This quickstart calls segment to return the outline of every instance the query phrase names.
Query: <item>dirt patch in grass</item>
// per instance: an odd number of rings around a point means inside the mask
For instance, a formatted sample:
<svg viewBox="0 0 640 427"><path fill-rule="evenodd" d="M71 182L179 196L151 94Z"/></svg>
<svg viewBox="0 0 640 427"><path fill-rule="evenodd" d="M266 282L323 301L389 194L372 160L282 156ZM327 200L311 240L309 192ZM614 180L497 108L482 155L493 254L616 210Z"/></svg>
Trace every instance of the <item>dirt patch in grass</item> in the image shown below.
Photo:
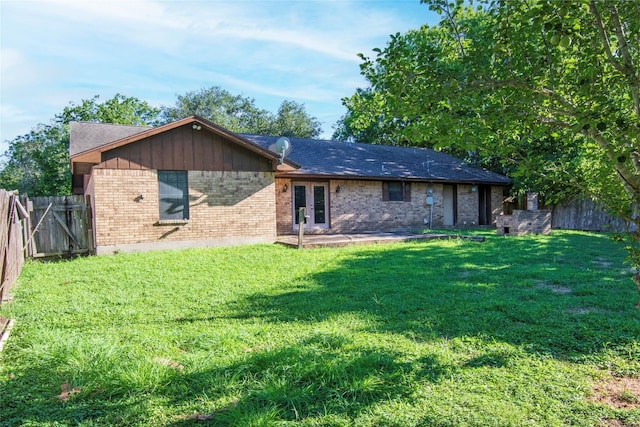
<svg viewBox="0 0 640 427"><path fill-rule="evenodd" d="M596 384L593 389L593 395L591 399L596 402L603 403L615 409L635 409L640 407L640 378L626 377L621 378L617 377L609 376ZM626 424L617 424L606 424L613 426Z"/></svg>
<svg viewBox="0 0 640 427"><path fill-rule="evenodd" d="M614 264L606 259L607 258L601 257L597 257L592 260L594 265L600 268L605 269L609 268Z"/></svg>
<svg viewBox="0 0 640 427"><path fill-rule="evenodd" d="M574 307L566 309L568 310L565 311L570 314L574 314L581 315L593 313L605 313L605 311L601 309L589 307Z"/></svg>
<svg viewBox="0 0 640 427"><path fill-rule="evenodd" d="M537 289L548 290L556 294L564 295L572 293L572 289L566 286L561 285L557 284L553 284L546 281L535 281L535 285Z"/></svg>

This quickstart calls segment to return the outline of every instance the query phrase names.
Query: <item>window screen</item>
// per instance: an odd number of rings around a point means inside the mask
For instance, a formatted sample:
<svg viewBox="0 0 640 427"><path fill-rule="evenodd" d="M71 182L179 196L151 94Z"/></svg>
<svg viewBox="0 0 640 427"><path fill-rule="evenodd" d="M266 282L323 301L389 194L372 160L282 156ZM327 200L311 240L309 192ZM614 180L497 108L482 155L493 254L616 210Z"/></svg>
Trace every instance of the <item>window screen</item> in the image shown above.
<svg viewBox="0 0 640 427"><path fill-rule="evenodd" d="M159 199L159 214L161 220L184 220L189 218L188 190L187 171L158 171Z"/></svg>
<svg viewBox="0 0 640 427"><path fill-rule="evenodd" d="M398 201L411 202L411 186L409 182L395 181L382 182L383 188L383 201Z"/></svg>

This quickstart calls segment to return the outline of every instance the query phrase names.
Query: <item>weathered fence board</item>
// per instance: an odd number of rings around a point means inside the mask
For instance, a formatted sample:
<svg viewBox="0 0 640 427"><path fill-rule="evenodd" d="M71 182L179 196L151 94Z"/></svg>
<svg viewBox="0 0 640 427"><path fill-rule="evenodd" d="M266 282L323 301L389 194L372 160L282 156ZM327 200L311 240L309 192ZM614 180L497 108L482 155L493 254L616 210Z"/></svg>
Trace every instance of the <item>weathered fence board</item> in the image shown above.
<svg viewBox="0 0 640 427"><path fill-rule="evenodd" d="M13 286L19 275L25 256L23 248L23 226L22 222L28 217L23 214L27 212L20 203L17 194L0 189L0 300L3 301L7 299L9 290Z"/></svg>
<svg viewBox="0 0 640 427"><path fill-rule="evenodd" d="M80 196L34 197L31 201L32 205L31 220L33 224L41 223L34 236L37 257L87 253L93 250L91 223L90 215L84 197Z"/></svg>
<svg viewBox="0 0 640 427"><path fill-rule="evenodd" d="M557 229L563 229L593 231L624 231L626 226L625 222L620 218L610 214L603 208L601 204L589 199L576 199L553 205L552 220L552 228Z"/></svg>

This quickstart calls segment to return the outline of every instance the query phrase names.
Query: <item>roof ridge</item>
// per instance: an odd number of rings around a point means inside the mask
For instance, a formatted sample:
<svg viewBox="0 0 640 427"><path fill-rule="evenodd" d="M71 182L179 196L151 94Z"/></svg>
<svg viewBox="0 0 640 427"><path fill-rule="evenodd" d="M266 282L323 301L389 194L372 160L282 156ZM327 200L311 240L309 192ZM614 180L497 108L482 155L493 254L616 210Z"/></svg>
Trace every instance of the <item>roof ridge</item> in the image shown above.
<svg viewBox="0 0 640 427"><path fill-rule="evenodd" d="M148 125L130 125L118 123L107 123L101 122L87 121L73 120L68 123L88 124L92 125L109 126L133 127L144 128L151 128L156 127L158 126Z"/></svg>

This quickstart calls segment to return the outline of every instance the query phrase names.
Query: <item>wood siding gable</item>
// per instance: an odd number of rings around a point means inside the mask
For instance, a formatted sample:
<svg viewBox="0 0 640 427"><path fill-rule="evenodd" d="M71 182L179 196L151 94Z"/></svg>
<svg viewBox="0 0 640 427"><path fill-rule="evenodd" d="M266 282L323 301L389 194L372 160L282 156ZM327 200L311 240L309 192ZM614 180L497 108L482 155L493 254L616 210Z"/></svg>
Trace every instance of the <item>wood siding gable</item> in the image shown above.
<svg viewBox="0 0 640 427"><path fill-rule="evenodd" d="M101 156L101 162L96 168L120 169L192 170L213 171L249 171L268 172L273 170L273 161L243 147L217 134L206 129L196 130L189 123L185 125L103 152Z"/></svg>

